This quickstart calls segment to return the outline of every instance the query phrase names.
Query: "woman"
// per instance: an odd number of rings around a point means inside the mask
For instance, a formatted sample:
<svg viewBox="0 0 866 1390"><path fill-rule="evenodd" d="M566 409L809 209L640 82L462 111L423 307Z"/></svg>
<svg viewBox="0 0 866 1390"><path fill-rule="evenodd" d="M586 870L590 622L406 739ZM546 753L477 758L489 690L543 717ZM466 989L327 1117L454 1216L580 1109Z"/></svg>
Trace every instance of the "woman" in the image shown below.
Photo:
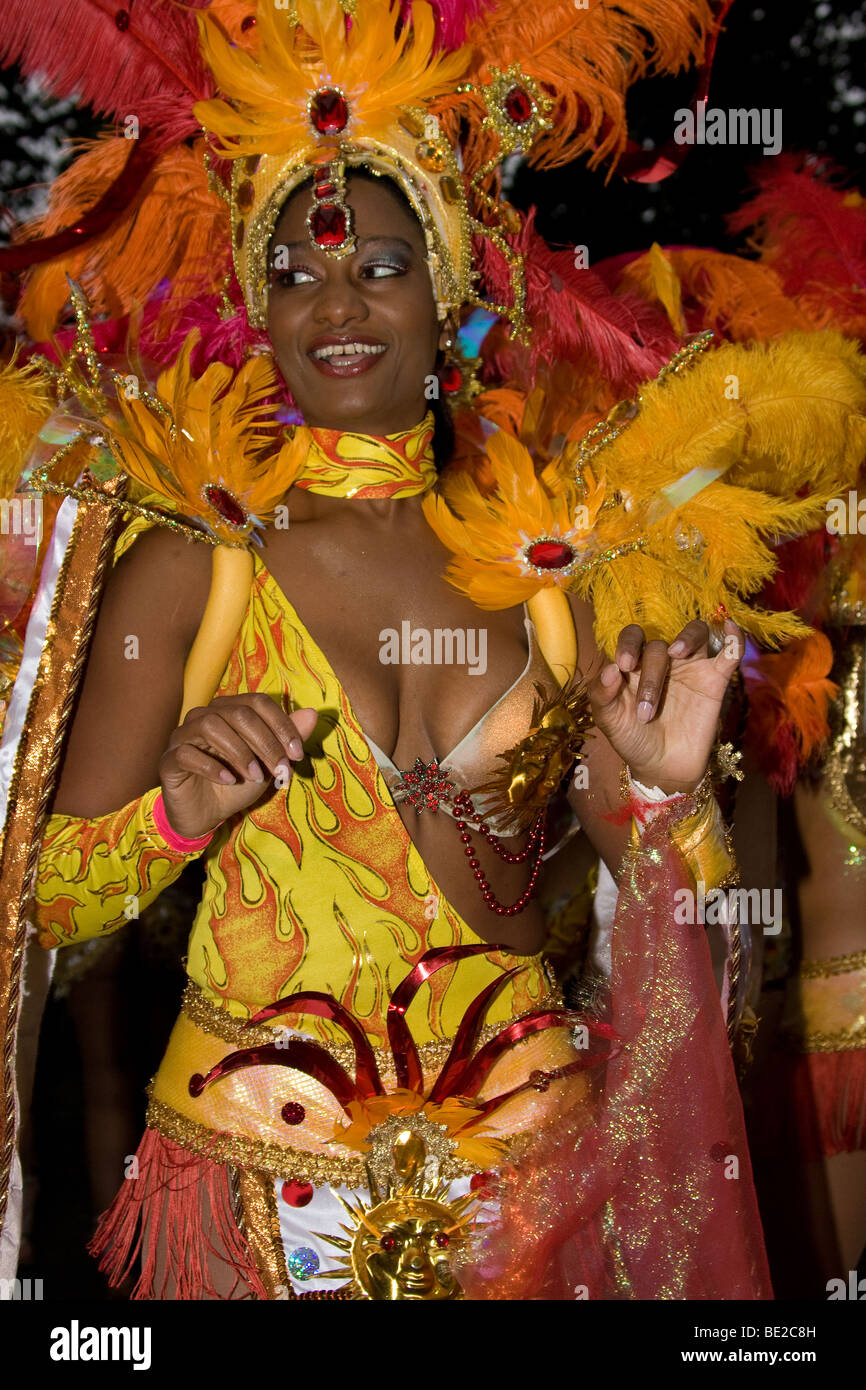
<svg viewBox="0 0 866 1390"><path fill-rule="evenodd" d="M271 669L190 713L174 728L186 657L205 611L209 552L159 529L143 536L117 565L103 604L55 804L57 815L100 820L161 784L167 825L182 839L194 841L286 799L285 788L321 715L314 707L283 711L280 671ZM325 653L366 737L400 769L439 758L444 768L469 731L481 727L479 771L492 772L501 747L484 735L484 721L496 706L508 701L511 727L529 726L533 696L521 608L485 615L487 670L381 664L382 629L471 629L479 626L479 610L442 581L446 553L423 517L421 496L386 500L323 496L296 486L287 495L290 525L268 530L260 571L269 597L284 605L281 622ZM421 231L411 209L385 181L351 175L347 183L359 249L337 262L303 236L310 192L303 188L291 197L278 220L273 248L290 247L288 265L273 274L268 301L268 329L277 362L309 426L383 437L414 430L428 418L424 390L446 330L438 331ZM645 641L640 628L624 630L614 663L603 666L592 685L595 732L585 754L587 789L572 794L583 824L616 874L628 832L602 819L620 804L619 777L624 762L638 781L668 794L693 791L704 776L724 691L739 659L739 633L710 658L705 626L691 623L673 645ZM450 819L396 802L402 822L444 900L431 923L430 946L443 912L452 915L454 945L489 943L497 963L504 948L520 966L537 972L545 925L532 900L514 919L493 917L479 893ZM330 989L344 1005L352 999L336 944L319 964L302 954L278 992ZM526 863L504 865L483 837L476 851L483 871L502 904L521 899L530 874ZM331 1213L322 1193L313 1213L301 1207L294 1216L293 1249L305 1249ZM284 936L277 911L265 924L224 923L248 934L242 953ZM600 665L586 605L573 603L583 668ZM395 984L404 965L399 943L369 973ZM215 1292L225 1297L236 1276L230 1259L222 1272L216 1252L208 1274ZM346 341L384 349L375 354L316 357L322 347ZM43 889L39 898L43 930L62 938L56 909ZM249 1015L272 1001L248 991L229 1005ZM334 936L335 920L304 923L311 953L318 935ZM136 634L148 677L124 655L129 634ZM259 885L246 889L248 906L262 902L269 874L258 867ZM190 962L207 951L193 933ZM367 1032L382 1031L382 1018L366 1018ZM536 659L531 675L552 681ZM294 889L272 877L281 896ZM459 972L449 988L460 995ZM207 968L198 983L214 983Z"/></svg>
<svg viewBox="0 0 866 1390"><path fill-rule="evenodd" d="M491 146L575 153L569 122L576 72L621 125L620 91L599 86L592 45L610 45L606 16L551 5L552 33L525 34L514 6L456 17L372 0L365 8L300 4L286 17L265 3L229 43L215 3L202 24L202 52L220 95L196 102L240 293L245 337L188 334L153 392L122 373L109 391L79 296L77 345L60 378L86 408L86 427L60 448L90 472L60 487L81 503L94 536L72 532L77 554L115 553L37 872L36 908L46 946L120 927L202 854L208 877L190 941L183 1010L150 1093L147 1134L94 1245L115 1280L144 1245L138 1297L295 1297L434 1298L767 1296L768 1285L738 1101L701 920L685 931L673 904L727 881L732 866L706 772L724 692L740 658L746 601L766 563L754 532L805 515L794 477L749 494L747 460L736 484L699 487L703 533L689 521L693 486L658 518L652 411L668 412L705 341L681 349L656 382L582 444L573 420L536 459L509 429L485 426L478 479L435 476L448 457L447 412L429 410L438 361L470 306L491 305L518 337L543 317L525 270L538 250L496 195ZM533 899L545 850L545 808L586 740L570 802L621 890L595 956L611 981L595 1011L566 1015L543 969L543 920ZM657 440L672 486L694 436L669 416ZM278 383L261 353L270 351L305 423L285 443L278 429ZM691 404L705 424L725 405L723 353ZM527 71L498 69L505 24L525 46ZM664 562L628 531L639 517L663 536ZM563 581L598 575L596 614ZM578 647L596 728L590 735L575 678ZM497 525L511 506L518 548L503 556ZM631 344L637 380L667 355ZM238 340L254 350L236 376L222 361ZM184 297L179 273L157 304L170 317ZM807 477L830 489L830 464L810 453ZM115 545L104 517L125 508L128 525ZM743 393L767 367L742 355ZM725 575L725 545L737 536L736 584ZM260 553L250 545L262 514L274 517ZM712 615L723 640L710 656L705 615ZM80 670L89 622L83 619L71 670ZM608 493L591 469L604 446ZM58 586L75 573L54 551ZM139 485L125 499L111 493L125 477ZM757 418L748 443L767 455Z"/></svg>

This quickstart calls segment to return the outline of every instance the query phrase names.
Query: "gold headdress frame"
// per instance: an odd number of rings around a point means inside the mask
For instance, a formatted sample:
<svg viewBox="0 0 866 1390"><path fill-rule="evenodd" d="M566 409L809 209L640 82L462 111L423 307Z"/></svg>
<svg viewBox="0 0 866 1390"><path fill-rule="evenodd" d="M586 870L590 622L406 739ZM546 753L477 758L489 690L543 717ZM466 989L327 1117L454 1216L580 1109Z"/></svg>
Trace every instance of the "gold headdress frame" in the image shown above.
<svg viewBox="0 0 866 1390"><path fill-rule="evenodd" d="M355 251L352 211L345 201L345 171L362 165L395 183L417 215L424 233L437 314L441 322L464 306L479 305L505 317L514 335L526 339L524 259L508 238L521 230L519 217L498 195L498 168L505 157L518 151L529 152L540 135L552 128L553 98L513 61L505 71L489 64L482 84L466 81L474 50L470 44L452 52L436 52L434 12L426 0L412 0L412 25L394 33L390 4L360 6L345 36L337 16L349 17L343 0L300 0L278 21L268 0L258 0L258 51L249 54L228 43L216 24L200 18L204 60L211 67L220 95L194 107L215 156L232 162L229 202L234 265L253 326L266 328L269 248L282 205L300 183L313 178L308 229L313 246L338 259ZM507 263L511 302L494 304L476 294L475 237L488 240ZM471 169L464 167L461 122L475 123L476 142ZM301 33L319 47L314 61Z"/></svg>
<svg viewBox="0 0 866 1390"><path fill-rule="evenodd" d="M444 136L420 142L434 170L423 169L414 153L426 128L426 114L421 108L407 109L400 123L390 128L387 140L362 137L336 142L329 148L316 143L283 156L246 156L233 161L230 204L234 264L252 325L266 329L270 245L282 209L294 190L310 179L329 154L340 175L360 166L393 181L406 198L418 218L425 239L428 265L437 314L441 322L465 304L475 302L474 285L478 275L473 266L471 239L475 224L469 213L463 180L453 151Z"/></svg>

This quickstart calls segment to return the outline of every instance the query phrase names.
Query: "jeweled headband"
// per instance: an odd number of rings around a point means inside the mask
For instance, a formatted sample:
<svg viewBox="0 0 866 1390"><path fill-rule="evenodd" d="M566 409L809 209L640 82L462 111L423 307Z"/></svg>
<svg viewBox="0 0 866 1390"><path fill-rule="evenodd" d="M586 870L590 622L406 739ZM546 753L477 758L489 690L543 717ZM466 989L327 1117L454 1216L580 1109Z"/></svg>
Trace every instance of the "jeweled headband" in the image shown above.
<svg viewBox="0 0 866 1390"><path fill-rule="evenodd" d="M205 16L200 20L204 56L227 100L217 99L197 104L196 115L217 142L216 154L233 161L230 201L234 263L252 323L264 328L267 314L268 249L281 209L293 189L312 177L313 191L307 225L314 245L338 257L354 251L351 211L344 198L346 170L360 164L395 181L419 217L427 246L427 258L439 319L466 303L482 302L503 312L517 332L523 329L522 258L505 242L509 210L484 187L503 155L530 145L551 124L546 115L551 103L538 86L513 65L506 74L492 68L478 133L489 148L489 156L471 177L464 171L459 147L446 136L444 116L448 103L471 89L461 82L473 54L468 44L454 52L435 52L436 26L432 8L422 0L411 4L411 26L405 21L395 37L398 5L369 3L350 15L338 0L299 0L288 13L263 0L258 7L258 52L255 56L229 43L219 26ZM491 238L512 269L512 304L493 307L474 296L473 234Z"/></svg>

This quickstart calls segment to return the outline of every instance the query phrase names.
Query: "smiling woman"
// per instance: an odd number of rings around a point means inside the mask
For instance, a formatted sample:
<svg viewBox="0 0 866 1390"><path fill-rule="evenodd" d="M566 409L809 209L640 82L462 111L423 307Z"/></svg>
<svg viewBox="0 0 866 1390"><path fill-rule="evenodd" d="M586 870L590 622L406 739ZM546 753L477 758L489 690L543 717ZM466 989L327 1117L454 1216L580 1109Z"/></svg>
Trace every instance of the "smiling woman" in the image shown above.
<svg viewBox="0 0 866 1390"><path fill-rule="evenodd" d="M43 431L58 453L36 478L67 496L42 587L67 602L70 652L55 683L53 740L60 769L47 825L34 786L28 834L40 846L33 908L43 946L65 946L114 931L201 857L206 881L189 940L183 1008L153 1083L137 1172L102 1218L93 1248L114 1283L144 1254L136 1298L572 1298L576 1280L593 1297L765 1297L769 1286L726 1032L704 932L684 936L672 913L680 894L732 880L733 862L707 768L724 698L745 644L727 609L777 634L745 601L772 565L758 529L801 524L805 503L787 510L786 479L754 489L740 432L728 466L737 476L693 522L678 455L713 433L692 428L708 335L680 345L657 303L616 361L589 352L577 297L537 292L548 251L500 196L500 162L517 149L550 163L590 146L611 154L638 43L673 67L701 53L712 15L702 0L618 7L552 2L532 24L515 0L465 6L300 0L287 14L265 0L253 11L213 1L195 29L216 93L190 108L221 204L226 257L217 317L161 288L156 316L169 337L200 316L156 381L129 395L124 372L105 370L85 301L76 289L77 334L58 379L78 399ZM567 1009L545 954L544 882L552 870L579 897L578 845L600 864L605 893L581 1010ZM457 453L439 379L479 353L477 310L490 331L480 406L467 385ZM740 1162L740 1182L724 1182L712 1156L722 1134ZM32 734L18 714L32 660L9 718L26 771ZM650 479L630 466L626 426L637 417ZM718 534L735 541L737 589L717 555ZM616 627L596 642L594 595ZM383 656L382 633L412 633L404 645ZM21 822L19 898L30 888ZM738 998L731 966L723 988L732 1021ZM236 371L223 360L239 341L249 348ZM157 27L171 6L137 8ZM627 381L642 396L612 410ZM147 670L126 659L132 632ZM287 430L286 389L302 419ZM564 342L572 365L555 377ZM702 454L686 477L711 471Z"/></svg>
<svg viewBox="0 0 866 1390"><path fill-rule="evenodd" d="M306 228L313 180L300 184L283 208L271 241L267 330L280 369L307 424L381 435L413 427L440 398L435 372L457 330L453 322L438 323L425 241L418 219L394 183L359 166L346 177L359 247L353 255L337 259L312 244Z"/></svg>

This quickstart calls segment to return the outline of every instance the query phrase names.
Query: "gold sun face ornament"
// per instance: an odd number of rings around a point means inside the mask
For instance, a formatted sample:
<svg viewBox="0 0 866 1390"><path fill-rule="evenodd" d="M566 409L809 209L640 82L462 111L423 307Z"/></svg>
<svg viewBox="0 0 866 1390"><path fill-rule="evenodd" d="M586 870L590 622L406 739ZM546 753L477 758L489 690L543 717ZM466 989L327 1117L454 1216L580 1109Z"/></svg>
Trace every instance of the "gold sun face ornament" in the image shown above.
<svg viewBox="0 0 866 1390"><path fill-rule="evenodd" d="M390 1170L395 1174L396 1184L387 1179L381 1187L371 1165L367 1167L371 1201L356 1196L348 1201L339 1198L353 1224L342 1224L343 1236L323 1235L340 1253L338 1268L322 1276L350 1282L352 1298L368 1301L455 1301L465 1297L451 1264L452 1256L464 1246L477 1198L472 1194L449 1200L449 1182L427 1177L427 1146L415 1127L399 1132L390 1147Z"/></svg>

